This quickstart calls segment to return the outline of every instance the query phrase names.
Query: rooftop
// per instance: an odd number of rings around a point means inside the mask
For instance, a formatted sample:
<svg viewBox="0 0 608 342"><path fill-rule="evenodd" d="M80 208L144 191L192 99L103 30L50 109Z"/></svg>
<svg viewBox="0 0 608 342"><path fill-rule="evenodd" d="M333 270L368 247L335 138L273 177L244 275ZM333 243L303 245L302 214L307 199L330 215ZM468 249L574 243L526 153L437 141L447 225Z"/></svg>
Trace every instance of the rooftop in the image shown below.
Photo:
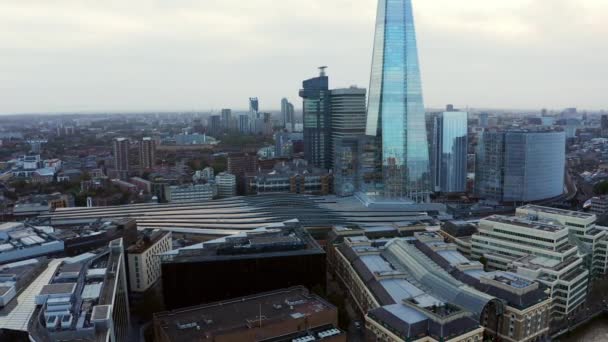
<svg viewBox="0 0 608 342"><path fill-rule="evenodd" d="M275 224L208 242L171 251L162 255L163 262L199 262L239 258L255 258L267 256L318 253L324 253L323 249L317 243L300 225L296 219L279 224Z"/></svg>
<svg viewBox="0 0 608 342"><path fill-rule="evenodd" d="M544 231L550 233L554 233L562 231L567 231L568 228L555 221L542 220L530 217L525 218L521 217L495 215L484 219L481 221L488 221L501 223L520 227L530 229Z"/></svg>
<svg viewBox="0 0 608 342"><path fill-rule="evenodd" d="M226 333L233 333L240 330L246 331L250 329L263 329L268 325L290 320L301 319L329 310L336 311L335 307L314 294L310 294L305 287L294 287L240 298L171 311L154 314L154 320L171 340L183 340L188 341L214 339ZM275 337L269 330L265 338ZM261 338L264 333L255 333Z"/></svg>
<svg viewBox="0 0 608 342"><path fill-rule="evenodd" d="M546 207L535 205L528 205L518 208L518 210L523 210L532 211L550 214L568 216L583 219L590 219L595 217L595 215L590 213L560 209L556 208Z"/></svg>
<svg viewBox="0 0 608 342"><path fill-rule="evenodd" d="M139 254L143 253L155 244L160 240L171 233L169 232L158 229L145 229L139 232L139 237L136 243L128 248L128 253Z"/></svg>

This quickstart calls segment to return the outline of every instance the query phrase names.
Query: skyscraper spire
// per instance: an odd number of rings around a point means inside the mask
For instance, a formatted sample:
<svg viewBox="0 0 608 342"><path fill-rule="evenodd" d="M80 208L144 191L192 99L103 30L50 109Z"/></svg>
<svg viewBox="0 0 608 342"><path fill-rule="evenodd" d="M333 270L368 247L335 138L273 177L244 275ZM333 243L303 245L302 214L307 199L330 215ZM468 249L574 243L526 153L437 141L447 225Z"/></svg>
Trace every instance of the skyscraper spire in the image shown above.
<svg viewBox="0 0 608 342"><path fill-rule="evenodd" d="M415 30L411 0L379 0L378 7L369 93L366 134L378 137L382 152L383 196L391 198L408 198L418 202L426 201L430 192L430 171L427 135Z"/></svg>

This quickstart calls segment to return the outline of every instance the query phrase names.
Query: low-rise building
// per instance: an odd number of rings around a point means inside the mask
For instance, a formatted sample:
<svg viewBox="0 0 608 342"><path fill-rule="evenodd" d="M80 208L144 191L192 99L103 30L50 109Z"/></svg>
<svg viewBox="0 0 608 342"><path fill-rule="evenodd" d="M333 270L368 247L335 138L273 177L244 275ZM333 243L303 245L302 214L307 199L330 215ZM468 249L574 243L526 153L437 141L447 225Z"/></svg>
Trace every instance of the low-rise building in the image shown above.
<svg viewBox="0 0 608 342"><path fill-rule="evenodd" d="M218 193L218 188L215 183L209 183L205 184L197 184L181 185L169 186L167 193L167 201L171 203L180 202L192 202L205 201L212 200Z"/></svg>
<svg viewBox="0 0 608 342"><path fill-rule="evenodd" d="M47 255L60 254L64 252L64 242L47 233L42 229L22 223L5 223L0 225L0 263L7 263Z"/></svg>
<svg viewBox="0 0 608 342"><path fill-rule="evenodd" d="M302 285L308 288L325 287L326 279L325 267L326 263L325 252L296 219L277 224L273 224L238 234L167 252L161 255L162 279L165 306L169 309L174 309L247 295L298 285Z"/></svg>
<svg viewBox="0 0 608 342"><path fill-rule="evenodd" d="M127 261L129 278L130 290L134 292L145 292L161 278L161 267L160 254L170 251L172 248L172 238L171 232L154 229L146 229L141 231L137 242L133 245L129 247L127 251L128 255Z"/></svg>
<svg viewBox="0 0 608 342"><path fill-rule="evenodd" d="M300 286L268 292L171 311L154 314L155 341L162 342L191 341L228 341L251 342L264 341L268 342L293 341L301 342L310 341L346 342L346 333L337 328L338 318L337 308L318 296L310 293L306 288Z"/></svg>
<svg viewBox="0 0 608 342"><path fill-rule="evenodd" d="M552 314L555 317L565 317L580 309L586 298L590 272L585 266L584 260L579 255L579 248L570 242L569 229L556 221L545 220L537 216L518 216L514 217L496 215L481 220L478 227L479 232L472 237L472 259L484 261L489 269L506 270L515 270L519 274L536 280L550 288L553 299Z"/></svg>
<svg viewBox="0 0 608 342"><path fill-rule="evenodd" d="M122 238L111 242L108 248L96 254L87 254L79 257L64 259L56 266L56 270L35 297L36 310L32 314L28 330L32 341L128 341L130 319L124 255L124 248Z"/></svg>
<svg viewBox="0 0 608 342"><path fill-rule="evenodd" d="M374 241L362 236L346 236L342 243L332 246L334 253L328 253L330 269L344 285L357 308L365 316L367 333L370 339L385 341L481 341L485 339L513 341L532 341L547 338L549 330L549 310L551 301L542 284L509 272L484 272L482 263L470 261L458 252L455 245L446 243L440 234L433 232L414 233L414 237Z"/></svg>

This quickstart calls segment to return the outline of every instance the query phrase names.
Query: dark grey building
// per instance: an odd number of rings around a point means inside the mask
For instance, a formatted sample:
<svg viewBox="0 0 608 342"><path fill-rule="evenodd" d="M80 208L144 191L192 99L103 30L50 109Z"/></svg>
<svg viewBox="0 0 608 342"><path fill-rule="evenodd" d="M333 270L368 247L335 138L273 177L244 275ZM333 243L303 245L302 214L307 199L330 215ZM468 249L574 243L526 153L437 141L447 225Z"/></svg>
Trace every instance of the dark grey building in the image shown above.
<svg viewBox="0 0 608 342"><path fill-rule="evenodd" d="M475 193L483 199L501 202L530 202L548 199L562 195L564 191L565 167L565 133L556 131L508 131L504 132L484 132L479 141L476 161L475 184Z"/></svg>
<svg viewBox="0 0 608 342"><path fill-rule="evenodd" d="M221 116L219 115L211 115L209 119L208 129L208 133L213 136L216 136L220 134L222 129L221 122Z"/></svg>
<svg viewBox="0 0 608 342"><path fill-rule="evenodd" d="M448 111L435 116L433 122L432 149L431 154L434 191L442 193L461 193L466 191L467 167L468 125L468 113L456 111Z"/></svg>
<svg viewBox="0 0 608 342"><path fill-rule="evenodd" d="M303 87L299 94L303 99L304 142L304 155L306 160L315 166L328 169L332 168L331 117L331 112L330 93L328 87L328 78L325 72L325 67L321 67L320 76L303 81Z"/></svg>
<svg viewBox="0 0 608 342"><path fill-rule="evenodd" d="M281 115L282 125L284 129L289 129L292 133L295 129L294 105L287 100L289 99L283 98L281 101Z"/></svg>

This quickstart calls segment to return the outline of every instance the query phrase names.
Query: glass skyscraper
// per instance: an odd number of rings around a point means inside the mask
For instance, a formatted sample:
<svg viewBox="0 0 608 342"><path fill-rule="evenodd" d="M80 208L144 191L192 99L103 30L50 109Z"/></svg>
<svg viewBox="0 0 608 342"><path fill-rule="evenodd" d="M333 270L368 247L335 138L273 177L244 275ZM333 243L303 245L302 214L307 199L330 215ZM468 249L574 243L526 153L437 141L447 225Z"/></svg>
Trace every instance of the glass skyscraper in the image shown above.
<svg viewBox="0 0 608 342"><path fill-rule="evenodd" d="M331 169L333 164L332 155L331 132L331 105L330 92L328 86L329 81L325 71L325 67L321 67L320 76L303 81L303 87L299 93L303 100L304 156L309 163L317 167L327 169Z"/></svg>
<svg viewBox="0 0 608 342"><path fill-rule="evenodd" d="M466 191L467 169L468 127L468 113L456 111L442 113L435 117L433 125L432 163L434 191L444 193L462 193Z"/></svg>
<svg viewBox="0 0 608 342"><path fill-rule="evenodd" d="M484 132L480 138L477 148L476 159L475 184L476 194L483 199L496 202L529 202L549 199L562 195L564 191L565 169L565 154L566 138L564 132L550 131L503 131L499 132Z"/></svg>
<svg viewBox="0 0 608 342"><path fill-rule="evenodd" d="M381 191L383 196L389 198L408 198L417 202L423 202L427 200L431 189L430 180L429 152L417 49L416 37L411 0L379 0L378 6L369 95L366 134L378 137L381 144L383 185Z"/></svg>

